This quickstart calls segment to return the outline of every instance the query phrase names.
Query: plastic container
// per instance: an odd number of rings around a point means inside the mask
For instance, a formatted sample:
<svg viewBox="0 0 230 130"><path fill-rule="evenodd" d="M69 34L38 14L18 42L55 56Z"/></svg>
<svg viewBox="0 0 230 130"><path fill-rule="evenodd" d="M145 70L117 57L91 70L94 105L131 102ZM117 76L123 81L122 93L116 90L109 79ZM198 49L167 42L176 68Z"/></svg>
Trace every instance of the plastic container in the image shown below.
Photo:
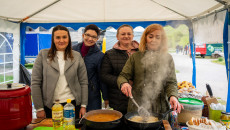
<svg viewBox="0 0 230 130"><path fill-rule="evenodd" d="M209 119L211 119L217 122L221 121L220 120L222 110L215 110L211 109L211 106L209 109Z"/></svg>
<svg viewBox="0 0 230 130"><path fill-rule="evenodd" d="M221 124L226 126L229 130L230 126L230 113L224 112L225 111L221 112L220 122Z"/></svg>
<svg viewBox="0 0 230 130"><path fill-rule="evenodd" d="M203 101L199 100L200 99L188 98L179 98L180 105L181 103L183 106L185 108L180 111L182 112L178 114L178 122L182 123L186 123L188 121L193 117L196 118L200 118L202 115L202 110L204 105Z"/></svg>
<svg viewBox="0 0 230 130"><path fill-rule="evenodd" d="M75 130L75 107L72 103L71 105L71 99L67 99L67 103L64 107L64 130Z"/></svg>

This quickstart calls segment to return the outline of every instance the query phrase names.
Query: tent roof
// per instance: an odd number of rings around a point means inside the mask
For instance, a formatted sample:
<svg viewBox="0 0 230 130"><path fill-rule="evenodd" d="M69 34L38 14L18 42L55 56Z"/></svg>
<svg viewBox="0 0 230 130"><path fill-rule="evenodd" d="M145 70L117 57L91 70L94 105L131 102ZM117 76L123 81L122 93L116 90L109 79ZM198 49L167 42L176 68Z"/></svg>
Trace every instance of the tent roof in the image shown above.
<svg viewBox="0 0 230 130"><path fill-rule="evenodd" d="M30 23L44 23L67 22L114 22L137 21L157 21L180 20L192 19L199 16L204 15L225 6L214 0L150 0L44 0L18 0L14 1L10 0L1 0L0 18L7 19L13 21L22 21Z"/></svg>

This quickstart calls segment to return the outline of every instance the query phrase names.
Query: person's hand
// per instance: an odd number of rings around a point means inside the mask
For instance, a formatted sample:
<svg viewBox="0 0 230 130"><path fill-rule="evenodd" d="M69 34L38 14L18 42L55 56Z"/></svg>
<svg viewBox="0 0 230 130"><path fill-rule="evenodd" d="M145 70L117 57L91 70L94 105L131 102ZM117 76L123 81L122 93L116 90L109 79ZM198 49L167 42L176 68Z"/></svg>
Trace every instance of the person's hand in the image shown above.
<svg viewBox="0 0 230 130"><path fill-rule="evenodd" d="M81 107L79 114L79 118L82 118L83 116L86 112L86 108L85 107Z"/></svg>
<svg viewBox="0 0 230 130"><path fill-rule="evenodd" d="M170 99L170 104L174 111L177 110L177 113L180 113L182 108L183 109L184 109L183 105L181 105L178 101L178 100L175 96L171 96Z"/></svg>
<svg viewBox="0 0 230 130"><path fill-rule="evenodd" d="M109 100L104 100L105 108L107 108L109 104Z"/></svg>
<svg viewBox="0 0 230 130"><path fill-rule="evenodd" d="M121 89L122 93L126 95L128 98L129 96L132 97L132 93L131 92L132 88L130 84L128 83L123 83L121 87Z"/></svg>
<svg viewBox="0 0 230 130"><path fill-rule="evenodd" d="M37 118L46 118L46 114L44 110L40 110L42 111L37 111L36 114Z"/></svg>

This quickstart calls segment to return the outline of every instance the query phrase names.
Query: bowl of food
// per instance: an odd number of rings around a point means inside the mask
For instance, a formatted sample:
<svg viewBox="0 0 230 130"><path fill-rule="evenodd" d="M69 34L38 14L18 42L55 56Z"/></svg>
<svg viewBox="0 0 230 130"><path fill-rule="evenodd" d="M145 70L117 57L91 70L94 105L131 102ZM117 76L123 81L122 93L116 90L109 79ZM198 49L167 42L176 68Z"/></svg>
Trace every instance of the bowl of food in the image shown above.
<svg viewBox="0 0 230 130"><path fill-rule="evenodd" d="M86 126L91 127L89 128L100 129L110 129L114 128L119 127L121 123L122 113L118 112L120 111L112 110L95 110L87 112L84 116Z"/></svg>
<svg viewBox="0 0 230 130"><path fill-rule="evenodd" d="M188 121L186 123L187 127L188 125L189 130L205 130L203 129L208 130L226 130L226 126L224 126L218 122L213 121L215 120L210 120L206 118L193 118L193 117Z"/></svg>

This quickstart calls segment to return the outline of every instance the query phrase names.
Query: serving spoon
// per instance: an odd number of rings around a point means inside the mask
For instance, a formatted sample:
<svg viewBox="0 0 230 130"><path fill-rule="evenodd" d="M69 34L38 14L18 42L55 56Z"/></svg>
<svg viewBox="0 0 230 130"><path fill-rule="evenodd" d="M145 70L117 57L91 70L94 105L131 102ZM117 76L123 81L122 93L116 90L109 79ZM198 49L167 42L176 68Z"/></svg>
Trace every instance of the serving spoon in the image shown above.
<svg viewBox="0 0 230 130"><path fill-rule="evenodd" d="M147 120L150 115L150 114L144 107L140 107L134 99L133 96L129 96L133 103L137 106L138 110L138 114L143 118L143 121L147 121Z"/></svg>

